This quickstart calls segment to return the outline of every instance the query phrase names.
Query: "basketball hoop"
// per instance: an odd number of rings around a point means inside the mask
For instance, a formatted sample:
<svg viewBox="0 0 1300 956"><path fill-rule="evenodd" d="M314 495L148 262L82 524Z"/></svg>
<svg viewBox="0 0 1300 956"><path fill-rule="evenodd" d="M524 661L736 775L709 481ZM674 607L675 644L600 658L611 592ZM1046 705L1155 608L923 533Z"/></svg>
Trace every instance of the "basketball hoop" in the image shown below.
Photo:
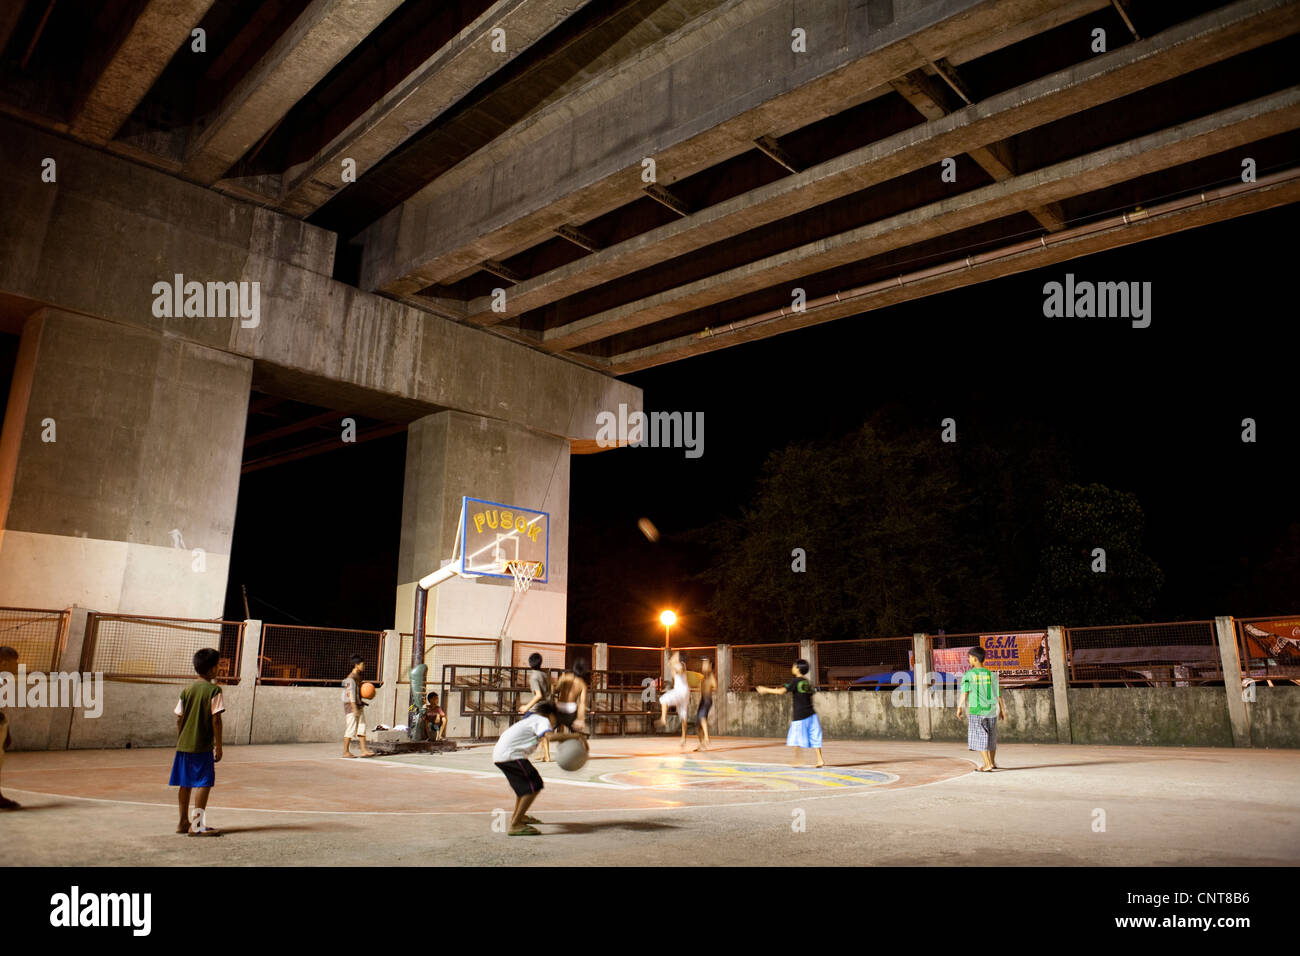
<svg viewBox="0 0 1300 956"><path fill-rule="evenodd" d="M515 592L521 594L528 591L535 578L541 575L543 567L542 562L519 561L505 561L505 569L510 572L514 579L513 587Z"/></svg>

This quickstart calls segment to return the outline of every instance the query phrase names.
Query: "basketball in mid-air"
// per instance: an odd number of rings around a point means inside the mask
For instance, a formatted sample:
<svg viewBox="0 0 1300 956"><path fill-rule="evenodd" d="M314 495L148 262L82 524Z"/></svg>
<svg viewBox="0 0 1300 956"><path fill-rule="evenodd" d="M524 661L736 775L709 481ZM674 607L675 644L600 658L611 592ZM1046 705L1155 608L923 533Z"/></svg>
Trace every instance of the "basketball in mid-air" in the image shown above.
<svg viewBox="0 0 1300 956"><path fill-rule="evenodd" d="M587 762L587 750L580 739L570 738L559 742L553 749L554 758L559 767L566 771L575 771L579 769Z"/></svg>
<svg viewBox="0 0 1300 956"><path fill-rule="evenodd" d="M654 524L647 518L644 517L638 520L638 527L647 539L652 542L657 542L660 536L658 531Z"/></svg>
<svg viewBox="0 0 1300 956"><path fill-rule="evenodd" d="M374 684L370 682L366 682L362 684L360 689L361 697L368 700L374 698L376 694L376 689Z"/></svg>

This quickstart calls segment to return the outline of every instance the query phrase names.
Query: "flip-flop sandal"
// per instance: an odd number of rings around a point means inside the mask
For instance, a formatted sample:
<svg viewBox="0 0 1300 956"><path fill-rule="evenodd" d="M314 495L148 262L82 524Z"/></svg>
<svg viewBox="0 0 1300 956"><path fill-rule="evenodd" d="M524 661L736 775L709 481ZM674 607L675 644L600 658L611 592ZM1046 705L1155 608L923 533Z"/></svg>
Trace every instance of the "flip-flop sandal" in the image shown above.
<svg viewBox="0 0 1300 956"><path fill-rule="evenodd" d="M508 836L532 835L541 835L542 832L529 825L525 825L524 827L516 830L509 831Z"/></svg>
<svg viewBox="0 0 1300 956"><path fill-rule="evenodd" d="M523 816L522 822L527 825L542 824L543 822L536 818L530 815Z"/></svg>

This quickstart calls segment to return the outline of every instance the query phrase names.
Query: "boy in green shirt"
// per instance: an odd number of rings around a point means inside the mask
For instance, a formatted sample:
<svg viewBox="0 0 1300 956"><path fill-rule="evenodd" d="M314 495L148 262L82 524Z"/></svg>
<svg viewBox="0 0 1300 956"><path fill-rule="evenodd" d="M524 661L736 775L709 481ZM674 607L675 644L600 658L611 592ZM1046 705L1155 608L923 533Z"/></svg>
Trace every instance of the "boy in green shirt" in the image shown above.
<svg viewBox="0 0 1300 956"><path fill-rule="evenodd" d="M220 831L207 826L205 813L210 790L215 782L215 763L222 759L222 716L224 705L220 687L213 682L220 658L219 650L205 648L195 653L193 660L194 668L200 679L182 690L174 712L177 718L178 741L169 785L178 787L180 819L176 832L197 836L219 836ZM191 812L188 804L193 790L195 807Z"/></svg>
<svg viewBox="0 0 1300 956"><path fill-rule="evenodd" d="M998 718L1006 719L1006 713L996 673L984 667L985 652L981 646L975 646L970 649L968 656L970 667L962 676L961 693L957 703L957 716L961 716L969 694L968 723L968 746L970 750L979 752L985 763L977 769L981 772L989 772L997 768L994 762L996 750L996 728Z"/></svg>

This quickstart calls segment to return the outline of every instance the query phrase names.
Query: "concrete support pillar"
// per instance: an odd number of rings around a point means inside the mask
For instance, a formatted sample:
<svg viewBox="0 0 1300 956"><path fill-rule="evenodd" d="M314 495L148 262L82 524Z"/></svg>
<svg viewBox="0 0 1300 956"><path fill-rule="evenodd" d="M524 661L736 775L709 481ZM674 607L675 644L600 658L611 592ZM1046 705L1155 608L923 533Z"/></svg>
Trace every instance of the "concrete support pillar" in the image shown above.
<svg viewBox="0 0 1300 956"><path fill-rule="evenodd" d="M719 644L716 649L715 672L718 684L713 710L714 724L717 733L728 736L731 732L730 721L733 709L730 705L731 695L730 687L731 681L732 658L730 645Z"/></svg>
<svg viewBox="0 0 1300 956"><path fill-rule="evenodd" d="M1051 670L1058 743L1072 743L1069 707L1068 684L1069 673L1064 628L1059 626L1051 626L1047 631L1050 666Z"/></svg>
<svg viewBox="0 0 1300 956"><path fill-rule="evenodd" d="M401 685L402 693L399 694L401 632L395 628L383 631L383 654L380 678L382 685L378 690L375 703L370 709L375 715L368 723L381 722L391 726L405 722L407 704L406 685ZM402 709L402 719L398 720L397 709ZM426 693L435 688L426 686ZM444 710L448 709L444 702Z"/></svg>
<svg viewBox="0 0 1300 956"><path fill-rule="evenodd" d="M257 681L259 674L263 624L262 620L246 619L244 623L243 641L240 653L239 674L239 698L243 704L237 726L226 726L225 731L226 737L232 742L252 743L253 729L253 717L256 706Z"/></svg>
<svg viewBox="0 0 1300 956"><path fill-rule="evenodd" d="M409 630L417 580L449 562L455 545L463 495L549 512L550 540L548 583L536 583L512 604L511 580L492 578L464 579L455 577L428 591L427 633L502 639L501 662L512 661L512 642L565 643L570 454L568 441L491 419L448 410L411 422L408 433L395 621L398 629ZM507 633L501 634L509 610Z"/></svg>
<svg viewBox="0 0 1300 956"><path fill-rule="evenodd" d="M224 604L252 369L252 361L172 337L46 308L25 321L0 442L0 605L34 607L90 606L98 610L196 618L220 618Z"/></svg>
<svg viewBox="0 0 1300 956"><path fill-rule="evenodd" d="M593 672L606 672L608 669L608 643L595 643L593 646L593 653L592 668Z"/></svg>
<svg viewBox="0 0 1300 956"><path fill-rule="evenodd" d="M1234 621L1231 616L1216 616L1215 621L1216 634L1221 658L1227 707L1235 747L1251 747L1252 743L1249 715L1243 694L1242 673Z"/></svg>
<svg viewBox="0 0 1300 956"><path fill-rule="evenodd" d="M70 745L72 727L76 711L72 708L46 708L23 713L21 722L10 712L11 722L22 731L14 732L15 746L30 750L52 750L67 749ZM69 609L67 632L56 670L65 673L79 673L87 670L83 663L86 634L91 614L89 609L74 607Z"/></svg>
<svg viewBox="0 0 1300 956"><path fill-rule="evenodd" d="M921 740L932 740L931 712L928 693L932 654L932 640L927 633L913 633L913 668L912 705L917 709L918 735Z"/></svg>

